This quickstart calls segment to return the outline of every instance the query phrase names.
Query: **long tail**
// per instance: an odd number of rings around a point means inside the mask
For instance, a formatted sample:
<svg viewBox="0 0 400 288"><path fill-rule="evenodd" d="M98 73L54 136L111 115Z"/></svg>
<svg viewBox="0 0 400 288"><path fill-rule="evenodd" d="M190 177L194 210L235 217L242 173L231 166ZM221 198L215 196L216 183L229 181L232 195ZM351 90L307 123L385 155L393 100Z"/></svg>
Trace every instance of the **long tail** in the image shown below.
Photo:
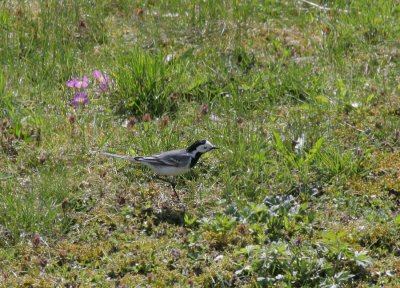
<svg viewBox="0 0 400 288"><path fill-rule="evenodd" d="M90 151L90 153L111 157L127 160L134 162L139 162L134 158L136 157L133 157L121 155L114 154L106 152L94 151Z"/></svg>

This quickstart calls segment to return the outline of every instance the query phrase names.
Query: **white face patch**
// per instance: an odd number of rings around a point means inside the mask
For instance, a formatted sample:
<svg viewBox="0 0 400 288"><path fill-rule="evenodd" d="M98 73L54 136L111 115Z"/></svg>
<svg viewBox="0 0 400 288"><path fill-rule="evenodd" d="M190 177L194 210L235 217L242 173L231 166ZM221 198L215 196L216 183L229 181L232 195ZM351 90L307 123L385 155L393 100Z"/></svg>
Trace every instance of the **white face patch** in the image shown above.
<svg viewBox="0 0 400 288"><path fill-rule="evenodd" d="M205 144L199 146L195 149L199 152L204 153L209 151L215 149L215 146L210 142L207 140Z"/></svg>

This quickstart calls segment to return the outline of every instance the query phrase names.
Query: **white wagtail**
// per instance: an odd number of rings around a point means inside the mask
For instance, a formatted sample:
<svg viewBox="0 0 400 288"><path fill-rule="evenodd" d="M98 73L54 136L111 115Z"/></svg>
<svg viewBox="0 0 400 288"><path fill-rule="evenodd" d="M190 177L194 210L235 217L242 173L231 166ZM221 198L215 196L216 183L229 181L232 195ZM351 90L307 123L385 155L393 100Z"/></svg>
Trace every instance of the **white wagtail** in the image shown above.
<svg viewBox="0 0 400 288"><path fill-rule="evenodd" d="M173 182L168 181L172 186L175 194L179 200L179 197L175 189L176 186L175 177L187 172L196 165L200 157L205 153L219 148L207 140L199 140L194 143L185 149L181 149L164 152L150 156L138 156L134 157L94 151L92 152L102 155L123 159L142 164L150 168L159 176L173 176ZM159 178L161 180L166 181L165 179Z"/></svg>

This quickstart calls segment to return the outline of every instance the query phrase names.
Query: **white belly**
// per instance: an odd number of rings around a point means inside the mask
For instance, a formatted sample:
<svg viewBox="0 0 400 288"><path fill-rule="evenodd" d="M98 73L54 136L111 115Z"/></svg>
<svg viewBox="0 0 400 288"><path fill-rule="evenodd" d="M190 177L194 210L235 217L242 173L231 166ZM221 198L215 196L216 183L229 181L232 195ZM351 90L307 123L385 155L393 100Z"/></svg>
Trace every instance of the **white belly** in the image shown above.
<svg viewBox="0 0 400 288"><path fill-rule="evenodd" d="M177 176L188 172L191 169L188 167L151 167L154 172L159 175L166 176Z"/></svg>

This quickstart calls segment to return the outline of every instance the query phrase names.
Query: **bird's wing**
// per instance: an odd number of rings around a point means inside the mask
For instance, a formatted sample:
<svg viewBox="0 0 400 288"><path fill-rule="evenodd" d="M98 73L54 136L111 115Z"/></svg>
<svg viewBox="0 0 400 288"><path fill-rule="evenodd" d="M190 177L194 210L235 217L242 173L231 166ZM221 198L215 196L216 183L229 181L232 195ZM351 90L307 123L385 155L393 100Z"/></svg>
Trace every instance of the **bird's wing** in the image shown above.
<svg viewBox="0 0 400 288"><path fill-rule="evenodd" d="M145 162L154 165L162 165L174 167L179 167L186 166L187 162L188 164L190 160L190 155L181 150L173 150L175 151L170 151L163 153L151 156L145 157L135 157L136 162Z"/></svg>
<svg viewBox="0 0 400 288"><path fill-rule="evenodd" d="M117 158L127 160L134 162L137 162L137 160L133 157L121 155L114 154L106 152L95 151L91 151L89 152L94 153L99 155L103 155L105 156Z"/></svg>

